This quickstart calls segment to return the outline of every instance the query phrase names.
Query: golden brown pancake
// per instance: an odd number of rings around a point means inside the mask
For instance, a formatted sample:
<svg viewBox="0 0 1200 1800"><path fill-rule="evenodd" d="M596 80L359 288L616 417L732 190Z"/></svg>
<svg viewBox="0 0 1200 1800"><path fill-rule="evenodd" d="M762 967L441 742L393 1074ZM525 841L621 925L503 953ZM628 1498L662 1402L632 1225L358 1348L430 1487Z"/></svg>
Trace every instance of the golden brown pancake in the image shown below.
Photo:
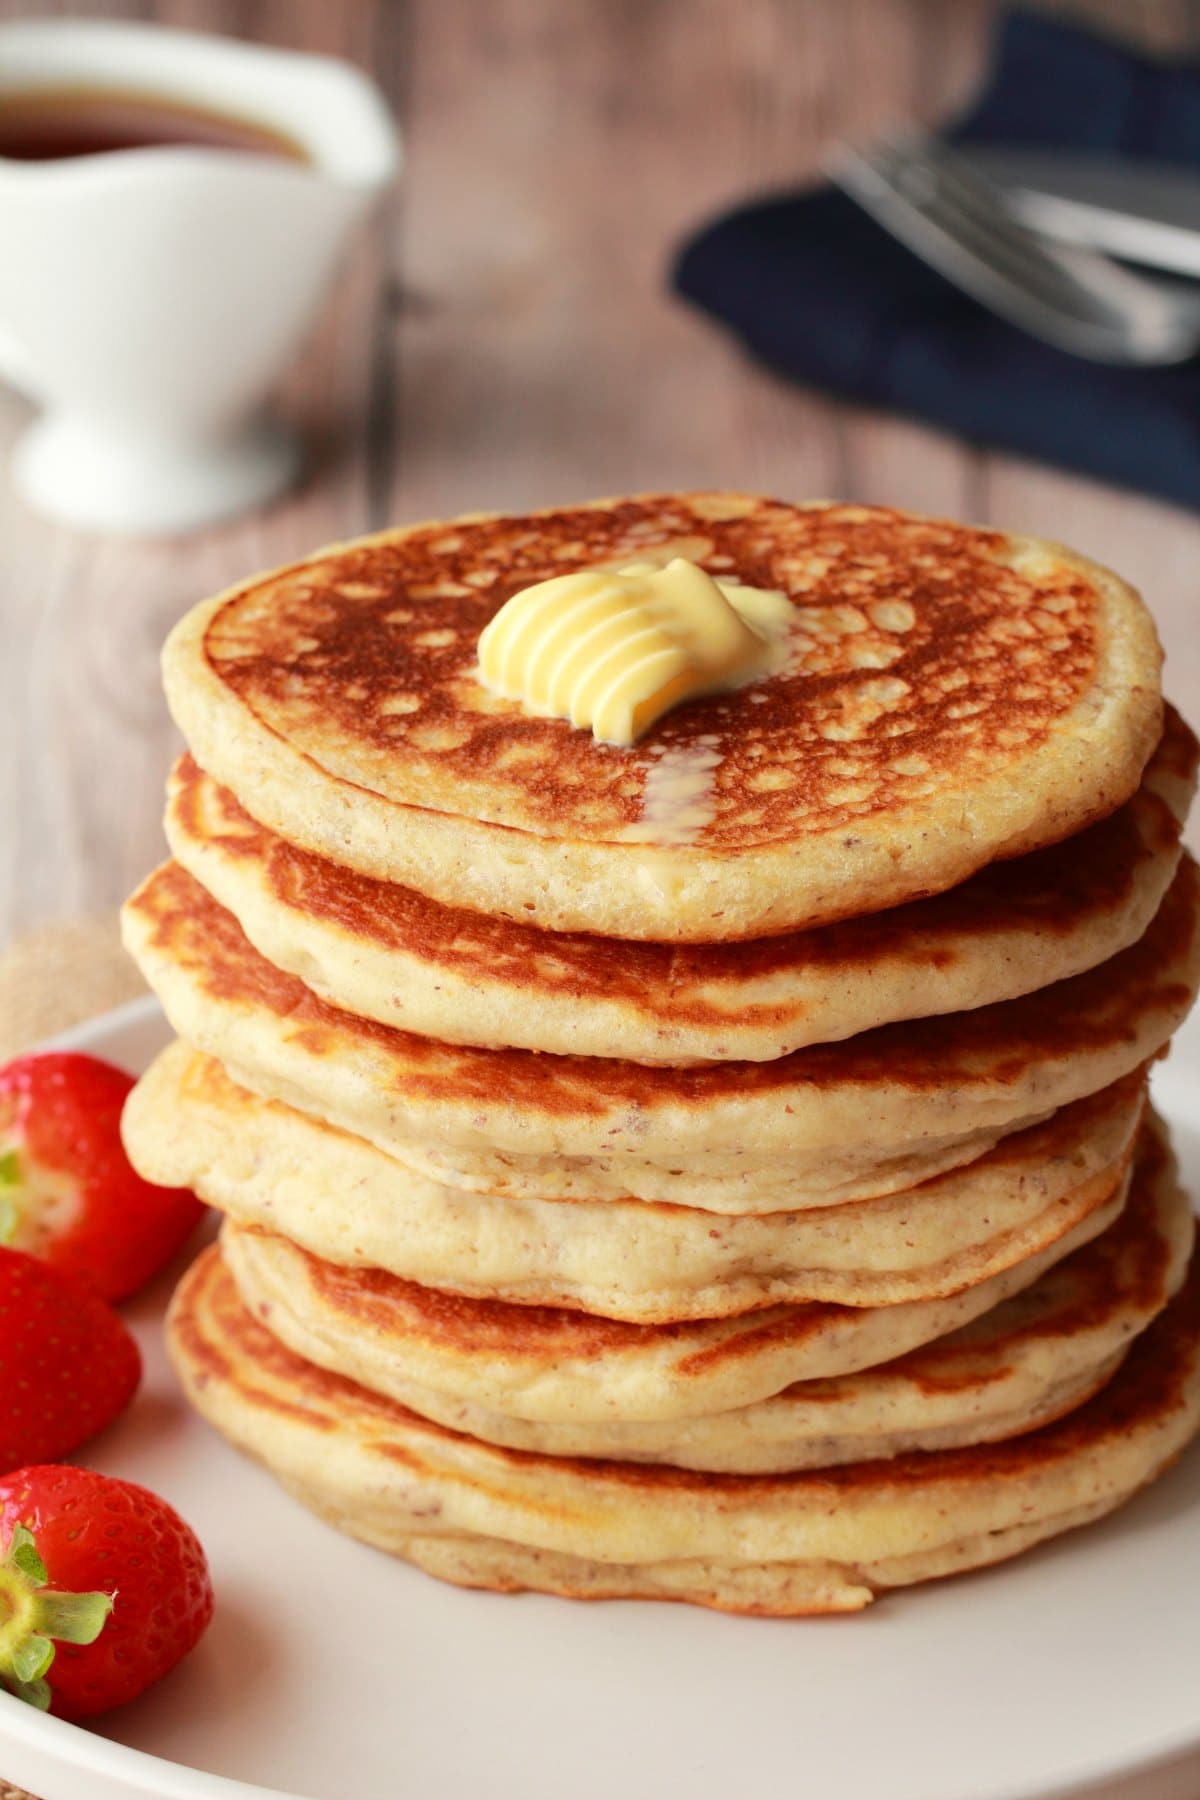
<svg viewBox="0 0 1200 1800"><path fill-rule="evenodd" d="M1095 1397L1056 1423L998 1444L899 1456L826 1470L769 1476L718 1475L622 1462L582 1461L501 1449L444 1428L295 1356L245 1311L216 1250L201 1256L178 1290L168 1326L168 1348L195 1407L238 1447L267 1466L295 1496L339 1528L458 1583L510 1591L526 1587L573 1597L670 1597L735 1611L784 1615L858 1610L889 1588L993 1563L1110 1512L1171 1464L1200 1426L1200 1281L1195 1274Z"/></svg>
<svg viewBox="0 0 1200 1800"><path fill-rule="evenodd" d="M1191 1003L1200 970L1197 866L1187 859L1145 937L1100 967L1038 993L966 1013L887 1026L842 1043L809 1048L769 1063L731 1063L670 1070L599 1059L449 1046L337 1011L258 956L234 920L187 873L169 864L152 876L124 908L126 940L180 1035L226 1065L240 1083L402 1155L409 1143L554 1158L626 1154L674 1166L756 1154L815 1160L846 1145L864 1146L877 1160L908 1145L960 1139L987 1129L1002 1133L1119 1080L1162 1048ZM732 1211L767 1210L746 1204L735 1188L726 1203ZM678 1197L691 1205L695 1198L683 1179Z"/></svg>
<svg viewBox="0 0 1200 1800"><path fill-rule="evenodd" d="M908 1300L895 1307L774 1307L728 1319L695 1319L681 1325L631 1325L552 1307L510 1307L501 1301L469 1300L389 1276L358 1276L358 1290L381 1292L391 1350L405 1365L405 1380L499 1411L552 1423L675 1422L752 1407L793 1385L869 1370L956 1331L1034 1283L1055 1263L1098 1236L1121 1214L1128 1187L1128 1174L1107 1201L1045 1251L945 1300ZM278 1272L286 1251L270 1259L270 1243L228 1226L225 1259L235 1277L268 1306L267 1323L275 1316L280 1284L269 1279L268 1259ZM344 1271L332 1279L355 1283Z"/></svg>
<svg viewBox="0 0 1200 1800"><path fill-rule="evenodd" d="M379 1348L403 1379L519 1417L556 1422L687 1419L754 1404L794 1383L868 1369L948 1334L1034 1282L1044 1271L1112 1225L1125 1203L1130 1181L1129 1163L1107 1184L1098 1184L1087 1214L1045 1248L993 1276L944 1297L870 1308L815 1303L769 1307L730 1317L653 1325L630 1324L572 1310L464 1298L385 1274L330 1270L329 1280L362 1301L362 1327L376 1330ZM226 1222L224 1254L240 1286L275 1305L296 1272L278 1274L287 1257L287 1240L268 1239Z"/></svg>
<svg viewBox="0 0 1200 1800"><path fill-rule="evenodd" d="M724 945L653 944L547 932L439 904L414 890L371 879L297 848L256 823L236 800L184 756L171 777L166 825L173 854L238 921L261 955L346 1011L446 1041L673 1064L726 1059L768 1060L815 1042L838 1040L898 1019L970 1009L1065 980L1117 953L1143 935L1174 875L1200 745L1170 707L1164 734L1137 793L1118 811L1064 843L986 868L962 885L928 900L804 932Z"/></svg>
<svg viewBox="0 0 1200 1800"><path fill-rule="evenodd" d="M349 1270L322 1262L280 1238L226 1224L221 1247L244 1305L295 1354L447 1426L493 1443L557 1455L627 1459L732 1473L771 1473L999 1439L1039 1426L1083 1401L1110 1377L1132 1341L1164 1307L1183 1279L1194 1236L1190 1205L1180 1189L1164 1138L1155 1130L1142 1143L1126 1208L1102 1234L1040 1274L1036 1281L958 1330L900 1357L844 1377L797 1382L753 1405L703 1416L644 1420L621 1413L596 1419L585 1404L551 1420L528 1413L539 1406L537 1360L577 1352L578 1342L554 1315L479 1303L459 1307L377 1271ZM522 1369L534 1402L526 1408L523 1392L509 1409L494 1368ZM617 1339L614 1378L621 1385L624 1346ZM606 1352L602 1341L595 1352L602 1377ZM449 1364L452 1379L441 1385L437 1373Z"/></svg>
<svg viewBox="0 0 1200 1800"><path fill-rule="evenodd" d="M270 830L317 854L443 902L545 928L677 942L748 938L878 910L955 885L988 863L1059 841L1113 811L1132 794L1161 731L1160 655L1152 624L1136 593L1110 573L1056 545L860 505L804 507L729 494L661 494L509 517L478 516L383 533L251 580L195 609L173 631L163 658L169 704L198 762ZM785 667L748 687L678 706L631 750L597 743L562 720L538 718L484 690L475 675L478 634L514 591L571 569L686 556L715 574L786 592L795 607Z"/></svg>
<svg viewBox="0 0 1200 1800"><path fill-rule="evenodd" d="M1112 1188L1136 1134L1145 1098L1143 1072L1061 1110L1039 1126L1009 1136L976 1160L913 1189L880 1199L819 1209L717 1218L697 1208L623 1200L546 1201L473 1194L425 1179L365 1142L238 1087L217 1062L176 1042L157 1058L127 1101L121 1126L126 1147L138 1172L161 1185L190 1187L234 1219L291 1240L327 1262L382 1269L420 1284L478 1298L571 1308L640 1324L723 1317L786 1301L876 1306L947 1296L1013 1266L1074 1228Z"/></svg>

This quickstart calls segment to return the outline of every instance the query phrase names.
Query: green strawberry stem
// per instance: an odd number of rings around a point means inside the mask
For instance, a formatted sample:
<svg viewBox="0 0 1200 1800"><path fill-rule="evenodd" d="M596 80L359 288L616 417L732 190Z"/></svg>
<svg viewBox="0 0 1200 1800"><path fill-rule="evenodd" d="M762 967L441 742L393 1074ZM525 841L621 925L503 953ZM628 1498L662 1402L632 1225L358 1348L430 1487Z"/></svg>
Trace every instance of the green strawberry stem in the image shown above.
<svg viewBox="0 0 1200 1800"><path fill-rule="evenodd" d="M52 1690L44 1678L55 1657L54 1641L85 1645L96 1641L113 1607L112 1597L100 1592L76 1594L46 1590L47 1572L28 1527L16 1526L0 1568L0 1682L14 1694L43 1711L49 1707Z"/></svg>
<svg viewBox="0 0 1200 1800"><path fill-rule="evenodd" d="M16 1150L11 1150L0 1156L0 1246L10 1244L15 1235L20 1216L17 1202L20 1183L20 1164Z"/></svg>

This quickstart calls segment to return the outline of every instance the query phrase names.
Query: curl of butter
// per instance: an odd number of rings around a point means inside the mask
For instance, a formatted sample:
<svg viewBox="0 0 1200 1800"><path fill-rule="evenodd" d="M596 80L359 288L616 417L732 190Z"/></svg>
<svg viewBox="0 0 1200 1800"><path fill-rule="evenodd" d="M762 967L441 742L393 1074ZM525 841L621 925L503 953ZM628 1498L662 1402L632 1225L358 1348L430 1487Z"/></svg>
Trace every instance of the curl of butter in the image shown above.
<svg viewBox="0 0 1200 1800"><path fill-rule="evenodd" d="M533 714L565 718L602 742L631 746L670 708L699 695L740 686L769 671L793 609L785 594L715 578L690 561L676 557L664 566L635 562L617 570L589 569L549 579L512 595L481 634L478 645L480 679L490 691L522 703Z"/></svg>

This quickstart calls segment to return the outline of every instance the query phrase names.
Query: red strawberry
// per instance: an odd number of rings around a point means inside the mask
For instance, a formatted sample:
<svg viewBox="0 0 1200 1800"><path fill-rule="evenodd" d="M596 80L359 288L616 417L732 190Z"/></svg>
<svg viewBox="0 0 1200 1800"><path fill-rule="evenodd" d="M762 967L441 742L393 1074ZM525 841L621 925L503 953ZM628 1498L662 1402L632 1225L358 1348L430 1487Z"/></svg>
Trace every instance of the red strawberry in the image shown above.
<svg viewBox="0 0 1200 1800"><path fill-rule="evenodd" d="M202 1203L188 1190L157 1187L136 1175L124 1151L119 1134L121 1111L134 1080L117 1067L84 1054L56 1053L24 1057L0 1069L0 1242L27 1251L75 1276L111 1301L125 1298L149 1280L173 1255L203 1213Z"/></svg>
<svg viewBox="0 0 1200 1800"><path fill-rule="evenodd" d="M22 1468L0 1481L0 1663L0 1684L35 1705L69 1719L88 1718L131 1700L166 1673L196 1644L213 1616L213 1592L204 1552L194 1533L167 1502L141 1486L82 1468L43 1465Z"/></svg>
<svg viewBox="0 0 1200 1800"><path fill-rule="evenodd" d="M127 1405L138 1384L142 1361L132 1336L107 1303L68 1276L21 1252L0 1248L0 1472L31 1461L46 1461L66 1456L111 1422Z"/></svg>

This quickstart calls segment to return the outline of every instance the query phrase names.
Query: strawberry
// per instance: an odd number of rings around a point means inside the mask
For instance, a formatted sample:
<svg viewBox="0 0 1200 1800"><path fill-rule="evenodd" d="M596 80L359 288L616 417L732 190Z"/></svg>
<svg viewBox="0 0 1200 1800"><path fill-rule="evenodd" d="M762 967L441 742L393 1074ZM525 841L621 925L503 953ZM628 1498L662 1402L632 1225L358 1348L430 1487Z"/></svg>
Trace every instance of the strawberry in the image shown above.
<svg viewBox="0 0 1200 1800"><path fill-rule="evenodd" d="M188 1190L161 1188L143 1180L131 1167L120 1140L120 1115L134 1080L122 1070L89 1055L50 1053L20 1058L0 1070L0 1242L31 1253L76 1277L111 1301L126 1298L151 1278L171 1257L203 1213L202 1203Z"/></svg>
<svg viewBox="0 0 1200 1800"><path fill-rule="evenodd" d="M0 1248L0 1472L31 1461L55 1459L69 1454L113 1420L127 1405L139 1382L141 1365L138 1349L128 1330L107 1303L68 1276L19 1251Z"/></svg>
<svg viewBox="0 0 1200 1800"><path fill-rule="evenodd" d="M198 1642L212 1617L213 1593L204 1551L192 1530L166 1501L141 1486L87 1469L46 1465L21 1468L0 1482L0 1684L34 1705L68 1719L88 1718L131 1700L166 1673Z"/></svg>

